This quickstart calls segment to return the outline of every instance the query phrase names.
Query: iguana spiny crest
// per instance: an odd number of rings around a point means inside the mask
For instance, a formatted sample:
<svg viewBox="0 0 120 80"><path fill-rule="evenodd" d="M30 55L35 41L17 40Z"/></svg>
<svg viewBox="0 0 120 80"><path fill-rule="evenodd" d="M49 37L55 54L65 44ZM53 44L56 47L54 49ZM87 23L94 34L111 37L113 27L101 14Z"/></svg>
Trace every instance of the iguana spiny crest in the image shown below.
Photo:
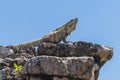
<svg viewBox="0 0 120 80"><path fill-rule="evenodd" d="M66 38L69 34L70 36L70 33L74 30L75 30L77 22L78 22L78 18L74 18L76 19L73 19L68 22L62 26L58 28L55 30L54 30L51 32L47 34L40 39L29 42L19 44L14 46L16 48L17 48L31 47L32 46L33 47L38 46L41 42L45 42L58 43L62 41L63 39L63 42L66 42Z"/></svg>

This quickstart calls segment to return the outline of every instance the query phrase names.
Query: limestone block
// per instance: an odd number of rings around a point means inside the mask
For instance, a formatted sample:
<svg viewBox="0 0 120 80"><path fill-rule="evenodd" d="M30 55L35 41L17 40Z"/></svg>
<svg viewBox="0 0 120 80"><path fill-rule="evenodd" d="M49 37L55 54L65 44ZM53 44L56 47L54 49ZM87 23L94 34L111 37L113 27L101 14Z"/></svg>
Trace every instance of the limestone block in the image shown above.
<svg viewBox="0 0 120 80"><path fill-rule="evenodd" d="M21 73L24 74L37 75L44 74L49 75L64 76L78 78L82 79L84 78L89 80L91 77L92 69L94 66L94 58L90 57L85 56L87 57L63 57L47 56L38 56L36 57L35 57L31 59L27 62L26 63L24 67L23 68Z"/></svg>
<svg viewBox="0 0 120 80"><path fill-rule="evenodd" d="M14 54L13 50L8 48L2 47L0 47L0 58L5 58L10 55Z"/></svg>
<svg viewBox="0 0 120 80"><path fill-rule="evenodd" d="M70 80L66 77L61 77L63 78L57 77L53 77L53 80Z"/></svg>

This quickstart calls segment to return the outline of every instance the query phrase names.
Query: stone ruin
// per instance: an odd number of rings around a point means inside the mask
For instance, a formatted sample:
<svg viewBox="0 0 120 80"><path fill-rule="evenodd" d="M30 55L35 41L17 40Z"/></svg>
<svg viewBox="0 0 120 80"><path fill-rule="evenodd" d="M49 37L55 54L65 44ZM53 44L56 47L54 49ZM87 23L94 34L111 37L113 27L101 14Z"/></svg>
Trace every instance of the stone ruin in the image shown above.
<svg viewBox="0 0 120 80"><path fill-rule="evenodd" d="M89 43L81 41L77 41L79 42L58 43L41 43L41 45L37 47L30 48L26 48L18 49L19 50L14 49L14 46L0 46L0 80L98 80L99 72L101 68L105 63L106 62L112 58L113 53L113 49L110 47L97 44ZM14 64L21 68L19 68L17 69Z"/></svg>
<svg viewBox="0 0 120 80"><path fill-rule="evenodd" d="M45 42L37 43L34 41L37 45L35 46L34 47L32 43L29 47L27 44L27 47L18 47L20 48L13 46L0 46L0 80L98 80L99 72L101 68L107 61L111 59L113 54L113 50L112 47L105 46L97 44L90 43L81 41L76 42L58 43L48 43L48 40L45 44ZM78 19L76 18L67 23L61 27L53 31L52 38L51 37L51 33L48 34L50 34L48 39L51 39L56 41L59 42L64 39L67 35L71 33L71 31L75 29L76 25ZM64 31L64 35L62 34Z"/></svg>

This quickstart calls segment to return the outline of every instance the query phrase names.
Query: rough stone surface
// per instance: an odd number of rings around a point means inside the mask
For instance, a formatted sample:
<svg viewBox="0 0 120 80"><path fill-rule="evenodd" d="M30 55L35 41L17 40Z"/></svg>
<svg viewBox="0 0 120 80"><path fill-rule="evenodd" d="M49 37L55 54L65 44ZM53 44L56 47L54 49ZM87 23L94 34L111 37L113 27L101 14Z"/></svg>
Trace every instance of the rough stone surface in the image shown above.
<svg viewBox="0 0 120 80"><path fill-rule="evenodd" d="M14 54L13 50L11 49L0 46L0 58L5 58L6 57Z"/></svg>
<svg viewBox="0 0 120 80"><path fill-rule="evenodd" d="M113 54L113 50L111 47L95 44L84 42L78 41L80 42L57 43L41 43L40 46L36 47L22 48L15 49L14 46L5 46L7 47L0 46L0 80L97 80L97 79L99 75L99 71L105 62L111 59ZM21 69L16 69L14 65L15 64L17 64L17 66L21 66Z"/></svg>
<svg viewBox="0 0 120 80"><path fill-rule="evenodd" d="M58 77L54 77L53 80L70 80L66 77L61 77L63 78Z"/></svg>
<svg viewBox="0 0 120 80"><path fill-rule="evenodd" d="M97 62L101 65L105 62L111 59L111 58L113 54L113 49L110 47L97 44L94 44L80 41L78 42L70 42L61 44L61 43L56 44L54 43L43 43L39 46L38 50L38 54L36 55L47 55L52 56L67 57L74 56L78 57L83 56L90 56L95 57L96 60L97 58Z"/></svg>
<svg viewBox="0 0 120 80"><path fill-rule="evenodd" d="M84 78L85 80L85 78L89 80L91 77L92 69L94 65L94 59L91 57L63 57L61 58L53 56L40 56L33 58L28 61L23 68L22 72L20 73L25 74L31 74L35 75L42 74L51 75L62 76L73 77L82 79Z"/></svg>
<svg viewBox="0 0 120 80"><path fill-rule="evenodd" d="M0 80L4 80L4 79L8 78L8 74L10 73L10 69L7 67L0 70Z"/></svg>
<svg viewBox="0 0 120 80"><path fill-rule="evenodd" d="M30 80L42 80L40 76L32 76L31 75Z"/></svg>

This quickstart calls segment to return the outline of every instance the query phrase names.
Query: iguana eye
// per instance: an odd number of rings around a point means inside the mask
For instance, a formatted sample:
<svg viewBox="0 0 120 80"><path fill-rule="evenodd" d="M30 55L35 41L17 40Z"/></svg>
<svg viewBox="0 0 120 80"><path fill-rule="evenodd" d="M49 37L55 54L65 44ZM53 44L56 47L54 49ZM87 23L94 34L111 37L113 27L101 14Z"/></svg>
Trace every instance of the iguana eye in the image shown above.
<svg viewBox="0 0 120 80"><path fill-rule="evenodd" d="M68 22L62 26L58 28L47 34L40 39L32 41L33 42L28 42L20 44L13 46L16 48L23 48L26 47L24 48L31 46L29 47L33 46L36 47L34 46L38 46L41 42L54 42L58 43L62 41L61 40L65 39L74 29L75 31L76 25L76 24L78 20L76 17L75 19L73 19Z"/></svg>

